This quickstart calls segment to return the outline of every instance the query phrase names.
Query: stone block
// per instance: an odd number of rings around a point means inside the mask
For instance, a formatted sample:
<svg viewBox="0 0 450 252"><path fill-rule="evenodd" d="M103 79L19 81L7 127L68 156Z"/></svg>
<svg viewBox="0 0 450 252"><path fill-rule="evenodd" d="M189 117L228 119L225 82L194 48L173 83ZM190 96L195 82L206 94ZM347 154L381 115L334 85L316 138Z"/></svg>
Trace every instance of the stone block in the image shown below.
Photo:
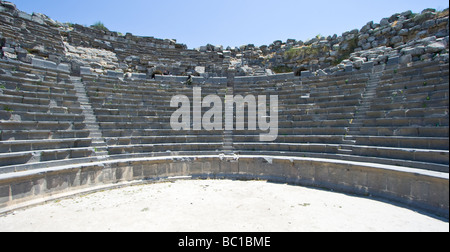
<svg viewBox="0 0 450 252"><path fill-rule="evenodd" d="M121 78L125 75L124 74L123 72L120 72L109 70L108 69L107 74L108 77Z"/></svg>
<svg viewBox="0 0 450 252"><path fill-rule="evenodd" d="M36 58L32 58L32 65L36 67L44 68L49 69L57 69L57 64L53 62L40 59Z"/></svg>
<svg viewBox="0 0 450 252"><path fill-rule="evenodd" d="M133 79L146 79L147 77L147 75L142 73L132 73L130 78Z"/></svg>
<svg viewBox="0 0 450 252"><path fill-rule="evenodd" d="M57 70L64 71L62 72L70 73L71 71L71 67L67 64L62 63L57 66Z"/></svg>
<svg viewBox="0 0 450 252"><path fill-rule="evenodd" d="M391 38L391 42L392 44L396 44L402 42L403 42L403 37L401 36L395 36Z"/></svg>
<svg viewBox="0 0 450 252"><path fill-rule="evenodd" d="M352 72L353 70L353 66L351 65L346 65L344 69L346 73L347 72Z"/></svg>
<svg viewBox="0 0 450 252"><path fill-rule="evenodd" d="M309 71L302 71L301 73L301 77L311 77L314 75Z"/></svg>
<svg viewBox="0 0 450 252"><path fill-rule="evenodd" d="M400 64L399 63L400 60L398 56L393 56L395 57L389 57L387 64L389 66Z"/></svg>
<svg viewBox="0 0 450 252"><path fill-rule="evenodd" d="M412 62L412 55L408 54L409 55L405 55L401 56L399 60L399 64L403 65L407 65L407 64Z"/></svg>
<svg viewBox="0 0 450 252"><path fill-rule="evenodd" d="M80 66L80 74L83 75L91 75L93 74L90 67L86 67Z"/></svg>
<svg viewBox="0 0 450 252"><path fill-rule="evenodd" d="M374 64L374 62L372 61L368 61L370 62L366 62L362 64L361 69L362 70L369 70L373 68Z"/></svg>
<svg viewBox="0 0 450 252"><path fill-rule="evenodd" d="M445 46L444 44L439 42L434 42L436 43L432 43L428 45L427 45L425 49L427 53L435 53L445 50Z"/></svg>

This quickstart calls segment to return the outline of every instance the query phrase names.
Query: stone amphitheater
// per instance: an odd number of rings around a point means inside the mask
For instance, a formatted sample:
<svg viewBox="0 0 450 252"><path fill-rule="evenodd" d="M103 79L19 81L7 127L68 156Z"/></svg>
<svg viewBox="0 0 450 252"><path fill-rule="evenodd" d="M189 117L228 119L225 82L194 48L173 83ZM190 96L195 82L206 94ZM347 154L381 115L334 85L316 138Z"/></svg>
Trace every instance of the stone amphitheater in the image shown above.
<svg viewBox="0 0 450 252"><path fill-rule="evenodd" d="M260 180L321 189L384 200L449 220L449 34L448 11L425 10L421 13L406 11L342 34L301 41L276 41L268 46L245 45L235 49L209 45L192 50L172 39L159 39L99 30L91 27L63 24L37 13L29 14L18 10L13 3L0 0L0 213L6 214L19 209L81 192L85 193L110 188L185 178L191 179ZM171 115L178 109L170 106L173 96L184 95L193 100L193 87L201 87L202 96L215 95L221 98L243 95L278 96L278 137L272 142L259 141L260 131L250 130L249 113L244 114L244 130L233 121L233 130L173 130L170 123ZM184 85L188 75L194 75L192 85ZM208 110L202 106L202 114Z"/></svg>

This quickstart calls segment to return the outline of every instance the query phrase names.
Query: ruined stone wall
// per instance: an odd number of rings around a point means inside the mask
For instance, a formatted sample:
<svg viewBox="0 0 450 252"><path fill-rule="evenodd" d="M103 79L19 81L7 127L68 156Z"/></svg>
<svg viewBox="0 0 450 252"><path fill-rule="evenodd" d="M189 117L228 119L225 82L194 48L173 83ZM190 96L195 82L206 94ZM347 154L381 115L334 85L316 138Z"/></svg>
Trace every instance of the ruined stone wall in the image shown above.
<svg viewBox="0 0 450 252"><path fill-rule="evenodd" d="M344 71L346 67L351 66L358 69L366 62L385 63L391 58L398 58L401 63L406 64L414 61L440 59L448 61L449 27L449 10L437 11L433 9L426 9L419 13L413 13L409 11L394 14L390 17L384 18L378 23L371 21L360 29L356 29L346 32L339 36L335 34L327 37L318 35L314 38L305 41L290 39L285 42L278 40L268 46L264 45L259 47L252 45L248 45L233 49L229 48L232 56L241 59L242 64L238 67L249 66L267 68L280 72L296 71L300 72L307 70L321 74L328 74L340 71Z"/></svg>
<svg viewBox="0 0 450 252"><path fill-rule="evenodd" d="M150 77L154 72L175 75L197 74L206 77L224 77L228 67L236 68L236 76L247 76L270 75L274 73L294 72L299 76L303 70L316 75L326 75L344 71L349 68L360 69L367 62L376 64L391 62L409 63L422 60L442 60L448 63L449 33L448 10L438 11L431 9L423 10L420 14L409 11L394 14L390 17L384 18L378 23L371 21L361 28L345 32L339 36L335 34L326 37L319 35L305 41L289 39L285 42L278 40L269 45L256 46L251 44L233 48L216 45L208 45L192 50L174 40L135 36L131 34L122 35L116 32L103 31L79 25L70 25L57 22L42 14L28 14L16 9L14 4L0 0L0 35L1 57L30 63L34 57L52 61L57 64L62 63L68 64L75 75L84 69L99 74L118 76L129 73L141 74Z"/></svg>
<svg viewBox="0 0 450 252"><path fill-rule="evenodd" d="M2 52L2 57L29 63L36 57L55 62L56 64L65 63L69 64L74 74L80 73L80 68L90 68L93 73L104 74L111 72L118 74L131 73L141 73L149 76L155 71L176 75L195 74L196 67L201 66L212 76L219 76L224 72L222 52L202 52L195 50L188 50L186 46L171 39L158 39L151 37L143 37L135 36L129 33L123 36L115 32L97 30L93 28L76 25L63 24L53 20L42 14L29 14L18 10L14 4L1 0L0 7L0 37Z"/></svg>

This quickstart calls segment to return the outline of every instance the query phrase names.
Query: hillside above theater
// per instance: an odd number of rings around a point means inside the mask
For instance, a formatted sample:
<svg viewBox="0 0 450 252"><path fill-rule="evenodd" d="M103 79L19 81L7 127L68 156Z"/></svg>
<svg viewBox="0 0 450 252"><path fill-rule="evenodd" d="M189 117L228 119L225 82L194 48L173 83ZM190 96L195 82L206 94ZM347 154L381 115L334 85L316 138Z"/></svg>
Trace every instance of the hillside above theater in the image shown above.
<svg viewBox="0 0 450 252"><path fill-rule="evenodd" d="M102 75L123 76L134 74L143 78L148 78L155 74L178 75L186 75L193 74L198 76L211 77L226 76L227 68L235 68L237 76L248 76L271 75L275 73L295 72L299 76L303 70L313 75L327 75L345 71L346 68L361 69L366 62L372 62L376 65L386 63L390 60L397 61L405 65L415 61L436 60L448 61L449 27L449 10L437 11L433 9L426 9L419 13L407 11L384 18L378 22L371 21L361 28L352 30L339 35L317 36L306 41L289 39L285 42L278 40L269 45L256 46L251 44L233 48L208 44L195 49L188 49L186 45L179 43L174 39L160 39L152 37L144 37L110 31L100 24L89 27L76 24L66 24L53 20L44 14L35 13L31 14L18 10L14 4L6 1L0 1L0 45L2 58L30 63L35 58L68 65L72 75L89 72Z"/></svg>

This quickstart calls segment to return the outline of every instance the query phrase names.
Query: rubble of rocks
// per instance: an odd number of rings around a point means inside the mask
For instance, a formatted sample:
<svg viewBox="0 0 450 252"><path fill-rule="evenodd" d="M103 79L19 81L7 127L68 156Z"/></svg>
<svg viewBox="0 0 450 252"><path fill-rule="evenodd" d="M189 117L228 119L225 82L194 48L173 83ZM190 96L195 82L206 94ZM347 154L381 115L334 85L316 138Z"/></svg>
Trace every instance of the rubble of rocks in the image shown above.
<svg viewBox="0 0 450 252"><path fill-rule="evenodd" d="M254 69L269 69L282 71L296 71L300 74L304 70L320 73L332 73L341 71L350 66L354 69L360 69L365 62L373 62L374 64L387 63L390 59L405 64L415 61L439 59L448 60L449 29L448 14L448 9L440 12L433 9L425 9L419 14L408 11L395 14L388 18L383 18L379 23L369 22L360 29L356 29L346 32L339 36L335 34L327 37L318 35L314 38L305 41L289 39L285 42L278 40L267 46L246 45L234 48L227 48L223 55L229 55L232 61L239 61L238 68L243 73L255 73ZM222 46L209 46L198 49L203 51L214 50Z"/></svg>
<svg viewBox="0 0 450 252"><path fill-rule="evenodd" d="M135 73L148 77L156 73L176 75L202 75L206 77L224 76L228 67L236 68L236 76L270 75L274 73L295 72L298 76L303 71L324 75L352 69L360 69L367 62L378 64L393 62L405 64L421 60L441 60L448 61L449 27L449 10L440 11L425 9L419 14L408 11L397 13L387 18L383 18L379 23L369 22L361 28L345 32L339 36L335 34L326 37L318 35L314 38L305 41L289 39L285 42L278 40L269 45L256 46L251 44L233 48L209 44L193 50L173 39L158 39L151 37L141 37L130 34L123 35L116 32L105 31L79 25L64 24L38 13L29 14L18 10L13 3L0 0L0 57L8 59L31 63L33 58L51 61L57 64L67 64L74 74L84 71L100 74L122 75Z"/></svg>

